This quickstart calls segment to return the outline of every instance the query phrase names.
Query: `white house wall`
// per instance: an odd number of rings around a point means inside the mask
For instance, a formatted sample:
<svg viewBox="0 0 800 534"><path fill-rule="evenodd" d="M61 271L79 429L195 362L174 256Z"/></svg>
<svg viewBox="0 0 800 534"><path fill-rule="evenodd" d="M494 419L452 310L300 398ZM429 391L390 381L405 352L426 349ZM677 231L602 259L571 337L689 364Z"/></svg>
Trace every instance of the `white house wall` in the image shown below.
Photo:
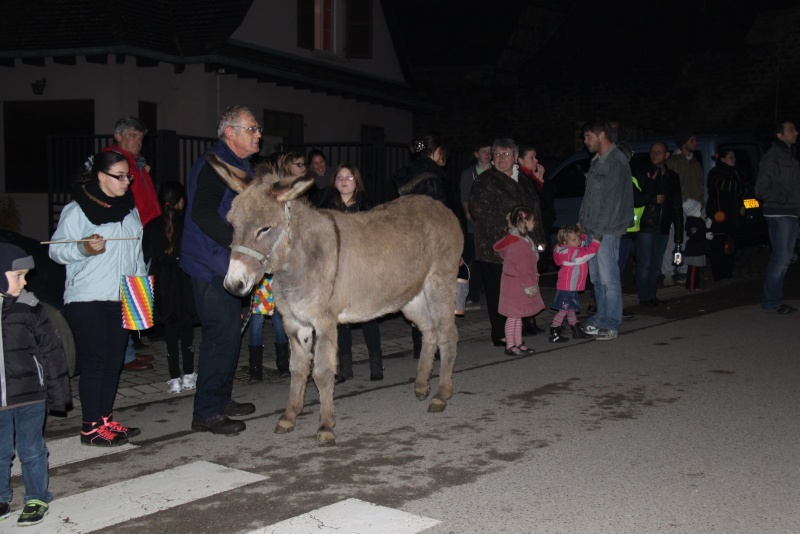
<svg viewBox="0 0 800 534"><path fill-rule="evenodd" d="M95 100L95 133L110 133L117 118L128 115L138 115L138 101L154 102L158 105L158 129L174 130L181 134L201 136L214 136L219 110L236 103L251 107L259 119L264 109L303 114L305 126L305 140L313 142L359 141L361 124L380 126L385 129L387 141L408 142L412 129L412 112L294 89L237 77L205 72L203 65L190 65L182 74L175 74L172 65L162 64L155 67L136 67L134 58L127 58L124 64L116 64L111 56L107 65L92 64L79 57L76 66L55 64L49 59L40 67L19 64L13 68L1 68L0 97L4 101L32 101L86 99ZM45 194L5 194L23 208L23 233L41 239L48 237L46 210L47 200ZM29 83L46 77L46 87L43 95L34 97ZM5 192L5 163L0 166L0 189ZM0 130L0 158L4 159L4 132ZM270 126L265 126L267 136Z"/></svg>

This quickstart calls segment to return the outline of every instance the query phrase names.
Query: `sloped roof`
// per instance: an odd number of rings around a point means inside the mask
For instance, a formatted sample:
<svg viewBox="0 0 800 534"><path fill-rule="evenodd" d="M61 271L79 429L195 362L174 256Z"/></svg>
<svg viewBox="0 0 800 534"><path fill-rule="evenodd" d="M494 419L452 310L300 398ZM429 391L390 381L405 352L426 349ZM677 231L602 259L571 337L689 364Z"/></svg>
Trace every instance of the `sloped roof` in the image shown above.
<svg viewBox="0 0 800 534"><path fill-rule="evenodd" d="M27 64L42 65L48 56L58 63L75 64L79 55L92 62L106 63L108 55L135 57L138 66L151 66L163 62L171 63L179 73L189 64L204 64L208 71L224 70L244 78L254 78L261 82L269 82L410 110L431 109L423 97L409 84L381 79L335 66L228 41L229 37L241 24L254 0L160 0L156 1L29 0L17 3L0 18L0 66L13 67L17 60ZM398 50L399 61L404 62L403 50ZM396 49L403 44L393 35ZM404 65L403 71L408 79L409 69ZM390 21L390 29L398 31Z"/></svg>

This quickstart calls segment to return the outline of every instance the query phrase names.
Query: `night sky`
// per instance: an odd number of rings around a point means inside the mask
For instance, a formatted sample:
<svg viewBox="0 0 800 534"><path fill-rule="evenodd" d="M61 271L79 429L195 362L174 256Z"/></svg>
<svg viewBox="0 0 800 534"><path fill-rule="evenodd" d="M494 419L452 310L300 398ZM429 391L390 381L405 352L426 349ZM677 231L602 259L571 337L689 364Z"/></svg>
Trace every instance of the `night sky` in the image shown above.
<svg viewBox="0 0 800 534"><path fill-rule="evenodd" d="M743 41L750 26L760 11L797 7L796 0L675 0L668 2L617 0L503 0L494 2L482 0L393 0L393 5L404 41L403 45L412 67L490 65L495 63L518 24L522 15L529 6L545 8L564 15L564 20L554 37L549 39L535 60L538 64L552 68L566 62L572 65L571 71L590 69L603 54L619 56L620 72L629 72L669 58L734 46Z"/></svg>

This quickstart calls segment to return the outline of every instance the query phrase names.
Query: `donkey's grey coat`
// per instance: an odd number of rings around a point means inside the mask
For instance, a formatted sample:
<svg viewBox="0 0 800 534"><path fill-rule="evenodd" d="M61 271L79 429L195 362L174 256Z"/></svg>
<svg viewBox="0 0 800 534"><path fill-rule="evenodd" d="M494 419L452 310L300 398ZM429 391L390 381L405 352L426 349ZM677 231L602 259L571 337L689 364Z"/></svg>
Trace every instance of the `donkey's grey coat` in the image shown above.
<svg viewBox="0 0 800 534"><path fill-rule="evenodd" d="M335 443L333 398L334 378L337 362L337 323L359 323L399 310L423 333L423 345L415 383L415 395L421 400L428 396L435 352L437 347L441 356L439 387L427 411L441 412L452 394L452 375L457 346L454 306L458 265L464 240L457 218L442 204L424 196L408 195L365 212L346 214L331 210L315 210L299 198L313 183L313 179L279 180L268 167L258 167L253 180L211 155L207 160L231 189L239 193L227 217L234 230L231 259L224 286L232 293L244 297L267 271L272 273L275 302L282 315L291 348L291 384L288 404L275 429L279 434L292 431L303 404L306 385L313 357L313 377L320 393L320 424L317 434L320 445Z"/></svg>

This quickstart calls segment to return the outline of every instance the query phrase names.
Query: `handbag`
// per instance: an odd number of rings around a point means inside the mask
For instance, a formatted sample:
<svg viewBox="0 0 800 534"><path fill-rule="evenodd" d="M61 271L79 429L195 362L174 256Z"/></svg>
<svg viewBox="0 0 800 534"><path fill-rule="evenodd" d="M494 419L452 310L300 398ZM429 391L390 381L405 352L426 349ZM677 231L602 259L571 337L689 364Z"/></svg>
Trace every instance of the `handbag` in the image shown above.
<svg viewBox="0 0 800 534"><path fill-rule="evenodd" d="M154 326L153 313L154 275L141 276L121 275L121 284L122 325L125 330L145 330Z"/></svg>

